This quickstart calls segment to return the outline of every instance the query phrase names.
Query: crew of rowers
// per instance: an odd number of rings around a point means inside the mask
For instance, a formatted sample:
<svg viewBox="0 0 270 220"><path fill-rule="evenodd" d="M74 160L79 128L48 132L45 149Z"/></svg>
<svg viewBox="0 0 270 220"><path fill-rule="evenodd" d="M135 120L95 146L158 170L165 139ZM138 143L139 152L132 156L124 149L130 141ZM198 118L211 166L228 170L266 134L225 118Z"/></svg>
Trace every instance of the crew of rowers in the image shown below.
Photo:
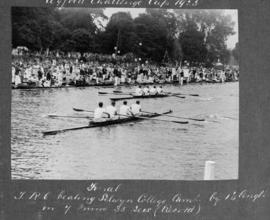
<svg viewBox="0 0 270 220"><path fill-rule="evenodd" d="M94 117L93 121L96 122L100 122L110 120L115 120L121 118L133 117L138 116L141 114L141 108L140 101L136 101L135 103L130 106L127 105L127 101L124 101L122 105L121 107L120 105L119 114L116 107L116 104L113 100L110 105L105 108L103 106L103 102L99 102L98 106L99 107L95 109L94 113Z"/></svg>
<svg viewBox="0 0 270 220"><path fill-rule="evenodd" d="M162 86L157 87L155 86L151 87L151 88L148 86L147 86L143 88L141 88L143 87L139 85L136 89L135 91L135 95L138 96L142 96L157 95L164 94L164 92Z"/></svg>

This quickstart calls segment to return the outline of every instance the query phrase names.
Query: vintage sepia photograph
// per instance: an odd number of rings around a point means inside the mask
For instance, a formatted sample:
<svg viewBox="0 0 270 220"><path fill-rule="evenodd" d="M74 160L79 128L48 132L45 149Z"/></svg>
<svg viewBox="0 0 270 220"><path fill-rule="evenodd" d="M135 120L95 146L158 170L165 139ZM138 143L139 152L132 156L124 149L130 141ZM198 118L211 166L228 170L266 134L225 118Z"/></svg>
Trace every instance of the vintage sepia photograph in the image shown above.
<svg viewBox="0 0 270 220"><path fill-rule="evenodd" d="M214 180L238 179L239 153L239 82L240 78L238 10L210 9L164 9L142 8L60 8L12 7L12 51L6 51L12 54L12 100L11 123L11 179L52 180Z"/></svg>

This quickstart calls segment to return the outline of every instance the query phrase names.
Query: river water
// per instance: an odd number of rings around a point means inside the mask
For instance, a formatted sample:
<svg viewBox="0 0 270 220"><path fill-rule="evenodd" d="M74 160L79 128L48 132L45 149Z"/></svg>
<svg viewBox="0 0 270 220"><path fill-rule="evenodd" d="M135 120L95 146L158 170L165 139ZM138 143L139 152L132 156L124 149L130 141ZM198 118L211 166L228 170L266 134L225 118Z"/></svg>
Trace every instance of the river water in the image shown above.
<svg viewBox="0 0 270 220"><path fill-rule="evenodd" d="M202 118L207 120L203 122L191 121L187 125L149 120L139 122L66 132L52 136L43 137L42 131L60 129L88 125L88 119L76 119L62 118L54 119L45 117L49 114L68 115L91 115L91 113L80 113L72 111L72 107L93 110L98 101L103 101L107 104L113 95L98 96L98 91L112 92L113 88L98 88L94 87L82 88L71 88L35 90L12 90L12 133L11 137L12 147L12 179L74 179L78 180L103 179L154 179L177 180L202 180L205 161L211 160L216 162L215 173L217 179L238 179L239 123L239 83L227 83L225 84L200 84L181 86L164 86L165 90L170 92L195 93L200 97L188 96L184 99L173 97L154 99L146 99L141 101L143 110L155 112L162 112L172 109L173 115L185 117ZM122 87L123 92L131 92L134 88ZM163 116L158 119L167 120L181 120Z"/></svg>

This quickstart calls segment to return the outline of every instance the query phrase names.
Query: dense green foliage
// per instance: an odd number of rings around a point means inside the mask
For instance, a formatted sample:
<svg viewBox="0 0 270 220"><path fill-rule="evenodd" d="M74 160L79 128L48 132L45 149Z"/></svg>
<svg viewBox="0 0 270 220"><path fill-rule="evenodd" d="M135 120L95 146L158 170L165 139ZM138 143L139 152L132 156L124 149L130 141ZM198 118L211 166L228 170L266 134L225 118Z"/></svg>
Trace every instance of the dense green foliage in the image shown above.
<svg viewBox="0 0 270 220"><path fill-rule="evenodd" d="M60 50L64 52L84 52L121 55L132 53L136 57L146 60L157 62L171 62L178 63L186 61L194 65L203 63L210 65L218 60L218 59L225 63L228 61L230 53L226 47L226 41L229 35L234 34L233 29L234 25L229 15L225 15L221 10L178 10L172 11L160 9L147 9L146 12L133 19L129 13L121 12L114 14L108 19L104 14L102 9L63 9L37 8L12 8L12 39L13 47L21 46L25 46L32 50L39 51L43 51L48 48L51 50ZM238 47L233 52L234 56L238 56Z"/></svg>

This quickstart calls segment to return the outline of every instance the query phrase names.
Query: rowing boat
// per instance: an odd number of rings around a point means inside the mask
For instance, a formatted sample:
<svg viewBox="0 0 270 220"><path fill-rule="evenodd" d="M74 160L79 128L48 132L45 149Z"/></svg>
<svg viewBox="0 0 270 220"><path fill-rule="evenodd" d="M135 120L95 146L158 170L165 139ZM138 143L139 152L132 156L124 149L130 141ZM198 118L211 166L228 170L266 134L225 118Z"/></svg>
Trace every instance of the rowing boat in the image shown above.
<svg viewBox="0 0 270 220"><path fill-rule="evenodd" d="M171 110L169 111L164 113L158 114L159 113L149 114L143 114L137 117L136 116L121 118L113 120L109 120L98 122L91 121L89 125L89 126L100 127L110 125L126 123L136 121L147 120L147 118L152 118L160 116L165 114L169 114L173 112Z"/></svg>
<svg viewBox="0 0 270 220"><path fill-rule="evenodd" d="M138 99L153 98L162 98L166 97L173 96L173 94L159 94L155 95L148 95L144 96L132 95L129 97L125 97L109 98L113 101L118 101L130 99Z"/></svg>
<svg viewBox="0 0 270 220"><path fill-rule="evenodd" d="M62 133L67 131L83 129L89 128L102 127L118 124L120 124L132 122L145 120L160 116L172 113L172 110L162 113L147 114L143 114L139 116L134 116L125 118L121 118L112 120L109 120L98 122L91 121L88 126L78 127L74 128L70 128L66 129L58 130L43 132L43 134L44 136L49 135L56 135L54 134Z"/></svg>

